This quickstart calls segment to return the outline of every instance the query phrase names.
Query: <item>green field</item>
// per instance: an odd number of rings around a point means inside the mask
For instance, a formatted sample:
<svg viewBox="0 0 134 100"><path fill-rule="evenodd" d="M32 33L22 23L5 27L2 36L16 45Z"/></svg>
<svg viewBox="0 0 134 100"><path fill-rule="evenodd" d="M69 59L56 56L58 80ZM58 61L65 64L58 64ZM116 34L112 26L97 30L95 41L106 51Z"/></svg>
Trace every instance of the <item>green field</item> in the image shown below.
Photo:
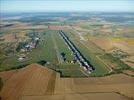
<svg viewBox="0 0 134 100"><path fill-rule="evenodd" d="M72 30L68 30L64 32L66 33L66 34L75 45L80 51L88 61L92 64L95 69L91 74L91 76L102 76L108 74L110 72L110 68L109 65L112 64L116 65L116 69L117 69L123 70L128 68L130 67L125 64L120 60L116 58L109 54L106 54L104 50L103 50L99 47L94 44L94 43L90 41L86 42L85 41L83 42L79 42L82 40L80 40L78 35L75 35L78 33L76 33Z"/></svg>
<svg viewBox="0 0 134 100"><path fill-rule="evenodd" d="M71 40L76 46L84 56L87 60L88 58L89 63L90 61L93 66L94 66L95 70L92 74L93 75L98 75L96 76L101 75L108 73L108 71L104 64L101 62L96 58L96 53L95 55L94 51L90 50L87 48L86 49L87 43L86 45L86 46L85 46L79 42L80 41L76 38L70 38ZM71 34L67 33L68 36Z"/></svg>
<svg viewBox="0 0 134 100"><path fill-rule="evenodd" d="M72 53L59 34L58 31L47 30L43 30L45 31L39 33L40 41L38 46L30 51L25 53L26 57L27 58L23 61L19 61L18 59L18 55L22 54L19 52L17 52L13 55L7 57L0 53L0 71L8 70L12 69L16 69L24 67L27 65L34 63L38 63L50 68L58 72L64 77L76 77L95 76L102 76L108 74L109 74L110 71L108 67L104 62L108 62L107 63L111 64L113 63L117 65L117 69L125 69L129 67L126 65L118 59L117 59L110 55L105 53L105 51L100 48L90 41L86 43L87 42L81 42L75 32L71 30L65 31L66 34L69 38L75 45L85 58L92 64L95 69L91 74L90 74L83 69L78 63L79 62L73 63L70 62L74 59L74 58ZM66 59L64 62L61 58L61 53L64 53ZM39 31L34 31L37 32ZM103 63L102 60L104 61ZM46 63L43 62L48 62Z"/></svg>
<svg viewBox="0 0 134 100"><path fill-rule="evenodd" d="M48 35L52 32L46 31L48 32L41 33L41 36L42 40L39 44L37 48L33 49L32 50L32 51L26 53L27 57L27 59L26 60L21 62L17 60L18 58L18 56L16 56L20 53L18 53L10 57L6 57L1 63L1 70L6 69L4 70L9 69L13 67L16 67L22 65L28 64L35 63L41 60L43 60L54 63L57 63L57 58L55 50L53 46L53 42L51 40L51 35Z"/></svg>
<svg viewBox="0 0 134 100"><path fill-rule="evenodd" d="M84 70L80 68L79 64L76 62L75 64L69 63L74 59L72 54L68 47L60 36L58 32L58 31L51 33L51 35L53 39L53 42L54 40L56 47L57 45L58 53L59 54L63 52L65 53L66 61L62 63L58 63L56 67L56 71L60 72L61 74L61 76L67 77L71 76L69 77L81 77L79 76L83 77L88 75Z"/></svg>
<svg viewBox="0 0 134 100"><path fill-rule="evenodd" d="M44 32L40 33L40 36L41 40L37 48L33 49L32 50L32 51L26 53L27 59L24 61L18 61L18 56L20 53L21 52L16 53L16 54L9 57L3 57L1 55L0 71L8 70L13 69L17 69L23 67L24 67L29 64L36 63L43 61L45 61L49 63L44 65L44 66L48 67L57 71L61 73L61 76L67 76L65 77L73 76L71 77L83 76L87 76L83 70L84 69L81 69L77 62L73 64L73 63L70 62L74 59L72 54L71 52L63 40L60 36L58 32L59 31L55 31L45 30ZM61 53L64 53L65 55L66 61L62 62L60 61L61 59Z"/></svg>

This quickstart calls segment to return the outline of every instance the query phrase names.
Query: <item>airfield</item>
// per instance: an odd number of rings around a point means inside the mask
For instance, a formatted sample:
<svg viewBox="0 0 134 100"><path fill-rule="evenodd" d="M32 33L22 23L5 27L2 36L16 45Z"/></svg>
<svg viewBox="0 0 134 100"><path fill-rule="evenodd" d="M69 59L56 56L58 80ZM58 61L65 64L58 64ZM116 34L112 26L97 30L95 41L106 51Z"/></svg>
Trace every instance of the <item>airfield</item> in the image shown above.
<svg viewBox="0 0 134 100"><path fill-rule="evenodd" d="M113 17L108 20L100 14L94 16L99 16L100 18L90 18L91 14L87 14L84 16L78 13L75 16L71 14L63 17L63 15L54 14L52 18L49 19L49 15L41 15L39 14L36 20L32 17L26 14L25 16L19 19L17 17L10 19L6 19L1 21L0 29L0 90L0 97L4 100L91 100L108 100L106 99L115 100L134 100L134 84L134 50L134 34L133 23L126 24L125 20L129 20L123 18L117 21L118 17ZM116 20L114 23L109 20ZM107 17L107 13L103 15ZM123 14L124 17L126 14ZM83 17L89 16L86 18Z"/></svg>
<svg viewBox="0 0 134 100"><path fill-rule="evenodd" d="M57 28L56 26L56 30L50 26L45 29L35 29L37 30L29 29L20 29L16 30L16 29L5 31L5 33L8 32L0 39L4 39L1 44L1 50L5 49L6 52L11 51L7 57L6 57L4 52L1 53L1 60L3 60L1 63L1 67L0 69L1 71L20 68L33 63L38 63L42 65L49 66L47 67L61 73L61 76L68 77L70 76L75 77L79 76L83 77L94 76L103 76L108 75L114 73L120 73L121 70L129 70L131 67L128 66L124 61L117 58L113 56L111 52L115 48L116 51L116 47L112 46L110 48L111 51L109 51L109 47L111 42L108 42L108 39L99 38L91 37L87 35L79 33L77 30L72 30L71 26L70 29L64 29L63 31L64 33L69 39L73 44L78 51L79 53L78 55L75 55L64 40L60 35L60 29L63 27ZM83 60L81 64L80 63L76 57L80 54L81 54L83 58L82 57ZM87 67L83 67L84 62L89 63L91 67L86 68ZM14 52L17 52L12 48L16 48L19 52L14 54ZM131 53L133 54L133 51L131 51L133 48L130 49ZM124 51L121 55L120 53L121 56L127 51ZM85 71L89 68L91 70L89 71ZM37 41L34 39L39 38L39 40ZM38 42L38 43L36 48L36 42ZM101 43L102 42L102 47L100 47ZM105 47L107 47L107 50L105 50ZM9 31L12 33L8 34ZM90 75L89 73L92 71ZM119 52L114 52L117 53ZM127 59L129 58L124 58Z"/></svg>

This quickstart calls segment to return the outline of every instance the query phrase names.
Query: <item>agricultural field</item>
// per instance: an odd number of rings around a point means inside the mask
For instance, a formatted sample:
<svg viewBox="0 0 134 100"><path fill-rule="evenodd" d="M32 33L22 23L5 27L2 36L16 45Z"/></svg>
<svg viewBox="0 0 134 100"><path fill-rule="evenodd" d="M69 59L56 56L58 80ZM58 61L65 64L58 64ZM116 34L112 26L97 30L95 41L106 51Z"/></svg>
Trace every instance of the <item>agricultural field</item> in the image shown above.
<svg viewBox="0 0 134 100"><path fill-rule="evenodd" d="M56 72L46 67L36 64L31 64L21 69L4 72L1 72L0 75L2 78L5 84L1 92L1 96L3 99L10 100L34 100L32 99L41 100L47 100L45 99L52 100L63 100L64 97L64 100L73 100L90 99L95 100L99 99L106 100L104 99L115 100L131 100L134 98L133 93L134 92L133 88L133 84L134 82L133 77L128 76L123 74L114 75L103 77L98 77L78 78L61 78L59 73Z"/></svg>
<svg viewBox="0 0 134 100"><path fill-rule="evenodd" d="M7 15L6 14L7 18L0 20L1 24L0 25L0 77L0 97L4 98L4 100L31 100L35 99L40 100L46 100L46 98L49 100L80 100L87 99L98 100L99 97L103 100L113 98L113 100L134 100L134 94L133 96L134 88L133 87L134 79L134 23L129 21L133 19L133 14L125 13L118 14L114 13L100 13L96 14L86 13L48 13L44 14L40 13L30 15L27 13L22 16L21 14ZM130 16L130 18L125 18L125 16Z"/></svg>

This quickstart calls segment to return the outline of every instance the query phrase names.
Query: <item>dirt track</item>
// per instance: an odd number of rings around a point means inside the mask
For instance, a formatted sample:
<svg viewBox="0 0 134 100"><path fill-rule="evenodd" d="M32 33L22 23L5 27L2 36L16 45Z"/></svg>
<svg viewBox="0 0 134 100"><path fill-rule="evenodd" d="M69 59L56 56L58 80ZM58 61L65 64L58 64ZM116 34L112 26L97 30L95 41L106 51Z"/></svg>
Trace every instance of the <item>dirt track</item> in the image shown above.
<svg viewBox="0 0 134 100"><path fill-rule="evenodd" d="M133 98L134 100L134 94L133 96L134 90L134 78L123 74L114 75L105 77L96 78L92 77L88 78L60 78L59 74L49 69L36 64L32 64L22 69L15 71L1 72L0 75L4 80L4 86L0 94L2 98L2 100L90 100L99 100L97 99L104 100L108 100L106 99L113 100L129 100L129 98Z"/></svg>

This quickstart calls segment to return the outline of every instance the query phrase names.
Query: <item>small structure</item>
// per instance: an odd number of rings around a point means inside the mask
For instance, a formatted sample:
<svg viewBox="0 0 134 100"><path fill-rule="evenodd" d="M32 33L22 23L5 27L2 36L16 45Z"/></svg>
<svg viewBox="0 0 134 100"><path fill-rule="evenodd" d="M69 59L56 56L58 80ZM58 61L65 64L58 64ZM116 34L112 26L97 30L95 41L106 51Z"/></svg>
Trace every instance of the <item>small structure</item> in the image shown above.
<svg viewBox="0 0 134 100"><path fill-rule="evenodd" d="M62 63L63 62L65 62L66 58L65 57L65 53L63 51L60 55Z"/></svg>
<svg viewBox="0 0 134 100"><path fill-rule="evenodd" d="M18 59L18 61L24 61L26 59L26 55L25 54L21 54Z"/></svg>

